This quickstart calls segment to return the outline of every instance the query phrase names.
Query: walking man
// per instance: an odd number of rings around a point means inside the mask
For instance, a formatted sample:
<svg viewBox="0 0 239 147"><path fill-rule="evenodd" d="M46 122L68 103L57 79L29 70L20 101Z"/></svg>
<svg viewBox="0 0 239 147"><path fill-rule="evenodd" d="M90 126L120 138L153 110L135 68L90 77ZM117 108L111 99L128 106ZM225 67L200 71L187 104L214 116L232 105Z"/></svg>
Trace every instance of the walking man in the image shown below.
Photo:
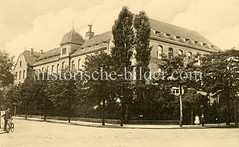
<svg viewBox="0 0 239 147"><path fill-rule="evenodd" d="M4 125L4 131L6 131L7 123L8 125L8 120L12 118L11 117L10 109L8 108L5 113L2 117L4 117L5 122Z"/></svg>

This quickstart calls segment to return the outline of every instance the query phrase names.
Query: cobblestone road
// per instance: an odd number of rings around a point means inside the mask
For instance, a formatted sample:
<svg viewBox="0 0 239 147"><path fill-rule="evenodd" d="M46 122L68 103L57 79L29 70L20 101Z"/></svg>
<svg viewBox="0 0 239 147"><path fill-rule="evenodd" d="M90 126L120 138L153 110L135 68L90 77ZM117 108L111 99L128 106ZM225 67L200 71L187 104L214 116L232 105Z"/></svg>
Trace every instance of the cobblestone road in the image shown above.
<svg viewBox="0 0 239 147"><path fill-rule="evenodd" d="M86 146L105 146L103 147L112 146L135 146L139 147L144 146L148 146L155 147L153 146L168 147L178 147L176 146L185 147L230 147L234 147L239 146L239 129L171 129L132 129L110 128L103 128L87 127L63 124L59 124L53 123L32 121L20 120L14 120L15 126L15 132L7 134L0 134L0 147L23 147L54 146L75 146L79 147Z"/></svg>

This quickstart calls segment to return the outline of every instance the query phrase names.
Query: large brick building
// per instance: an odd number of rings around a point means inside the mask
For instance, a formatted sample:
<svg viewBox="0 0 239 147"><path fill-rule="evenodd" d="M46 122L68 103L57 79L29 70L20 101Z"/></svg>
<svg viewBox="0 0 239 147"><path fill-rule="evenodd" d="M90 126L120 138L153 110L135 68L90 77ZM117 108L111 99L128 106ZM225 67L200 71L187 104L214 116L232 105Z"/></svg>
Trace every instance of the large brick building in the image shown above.
<svg viewBox="0 0 239 147"><path fill-rule="evenodd" d="M62 40L59 47L43 52L37 53L32 50L30 51L25 51L19 55L15 68L15 84L22 83L26 77L30 75L31 71L37 70L39 69L43 71L55 72L63 68L69 68L72 70L78 70L82 69L87 54L91 54L101 50L103 50L110 53L110 49L113 45L112 38L112 32L110 31L101 34L95 35L92 31L91 25L89 25L89 30L86 34L85 39L78 33L73 29L69 32L63 36ZM170 57L176 54L185 54L189 59L194 55L206 54L218 51L219 49L204 37L198 33L198 32L183 28L163 22L151 19L150 18L151 30L150 43L152 46L151 57L151 61L149 65L154 71L158 70L157 65L152 61L155 59L160 59L162 54L164 54Z"/></svg>

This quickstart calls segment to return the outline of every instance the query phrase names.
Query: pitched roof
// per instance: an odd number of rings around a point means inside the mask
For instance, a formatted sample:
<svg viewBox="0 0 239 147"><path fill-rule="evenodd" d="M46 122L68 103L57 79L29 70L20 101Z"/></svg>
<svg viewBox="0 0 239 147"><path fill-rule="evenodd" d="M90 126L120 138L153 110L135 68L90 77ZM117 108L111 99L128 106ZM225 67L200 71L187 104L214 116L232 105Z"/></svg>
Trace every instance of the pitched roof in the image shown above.
<svg viewBox="0 0 239 147"><path fill-rule="evenodd" d="M161 31L169 34L173 34L173 35L182 37L198 41L204 42L209 44L213 44L212 43L200 34L198 32L184 28L178 26L163 22L157 20L149 19L149 21L151 25L151 29L158 31Z"/></svg>
<svg viewBox="0 0 239 147"><path fill-rule="evenodd" d="M102 44L107 43L109 42L112 36L112 32L110 31L107 32L93 36L91 39L85 41L83 45L76 51L71 55L73 56L79 53L86 52L88 51L82 50L85 48L94 46L95 47L102 47Z"/></svg>
<svg viewBox="0 0 239 147"><path fill-rule="evenodd" d="M82 48L98 44L106 42L110 40L112 36L112 32L110 31L107 32L93 36L92 38L84 42L84 44L80 47Z"/></svg>
<svg viewBox="0 0 239 147"><path fill-rule="evenodd" d="M31 67L33 65L39 56L41 54L39 52L35 52L31 53L31 52L27 50L23 52L23 55L25 59L26 63L28 63Z"/></svg>
<svg viewBox="0 0 239 147"><path fill-rule="evenodd" d="M44 52L43 52L37 60L37 61L51 57L58 56L59 56L61 51L60 52L60 48L55 48L48 51Z"/></svg>

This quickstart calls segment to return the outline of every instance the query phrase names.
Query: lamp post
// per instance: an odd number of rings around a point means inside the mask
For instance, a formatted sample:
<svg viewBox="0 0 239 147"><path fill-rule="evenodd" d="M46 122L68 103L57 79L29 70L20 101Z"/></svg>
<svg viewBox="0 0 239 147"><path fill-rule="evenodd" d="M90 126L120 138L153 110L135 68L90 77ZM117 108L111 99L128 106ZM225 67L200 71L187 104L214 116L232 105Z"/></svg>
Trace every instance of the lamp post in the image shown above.
<svg viewBox="0 0 239 147"><path fill-rule="evenodd" d="M174 89L172 89L172 93L177 96L179 96L180 108L180 117L179 126L182 127L183 121L183 109L182 98L182 94L184 94L184 90L182 86L180 85L179 84L179 89L175 87L171 87ZM179 93L174 91L177 90L175 91L179 90Z"/></svg>
<svg viewBox="0 0 239 147"><path fill-rule="evenodd" d="M182 87L180 84L180 90L179 88L180 94L179 93L180 105L180 124L179 122L180 127L182 127L183 119L183 111L182 98Z"/></svg>
<svg viewBox="0 0 239 147"><path fill-rule="evenodd" d="M203 127L204 125L204 118L203 109L203 105L200 105L201 110L202 108L201 121Z"/></svg>
<svg viewBox="0 0 239 147"><path fill-rule="evenodd" d="M119 97L118 99L117 97L116 101L120 106L121 111L119 112L121 113L120 116L121 116L120 119L120 126L123 126L123 109L122 102ZM121 98L123 97L122 95Z"/></svg>

